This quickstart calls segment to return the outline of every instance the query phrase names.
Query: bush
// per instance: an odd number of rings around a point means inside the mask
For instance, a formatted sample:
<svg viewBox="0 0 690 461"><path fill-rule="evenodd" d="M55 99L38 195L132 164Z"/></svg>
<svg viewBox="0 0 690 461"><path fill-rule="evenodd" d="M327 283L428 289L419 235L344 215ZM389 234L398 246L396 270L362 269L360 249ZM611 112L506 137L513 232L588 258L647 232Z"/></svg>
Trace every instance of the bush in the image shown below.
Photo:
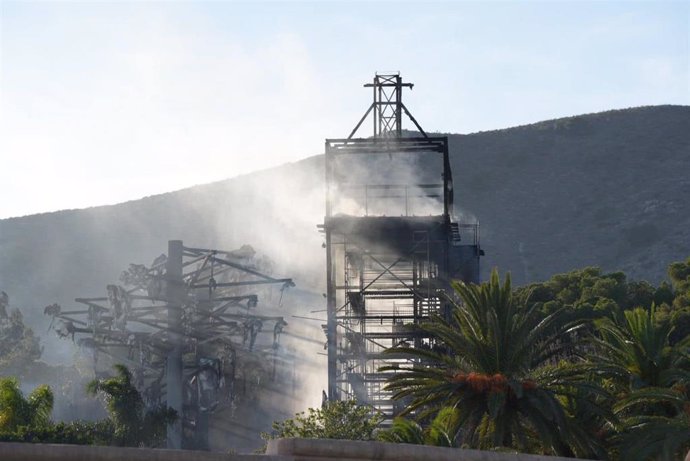
<svg viewBox="0 0 690 461"><path fill-rule="evenodd" d="M305 412L298 413L293 418L280 422L273 422L273 434L262 433L262 438L266 440L280 438L305 438L326 439L373 440L375 430L383 419L382 415L369 406L358 405L354 400L347 401L334 401L328 402L318 409L310 408Z"/></svg>
<svg viewBox="0 0 690 461"><path fill-rule="evenodd" d="M52 443L59 444L92 445L108 445L112 444L114 428L110 420L103 420L94 422L80 421L69 422L67 423L62 422L41 427L20 426L15 431L0 433L0 442Z"/></svg>

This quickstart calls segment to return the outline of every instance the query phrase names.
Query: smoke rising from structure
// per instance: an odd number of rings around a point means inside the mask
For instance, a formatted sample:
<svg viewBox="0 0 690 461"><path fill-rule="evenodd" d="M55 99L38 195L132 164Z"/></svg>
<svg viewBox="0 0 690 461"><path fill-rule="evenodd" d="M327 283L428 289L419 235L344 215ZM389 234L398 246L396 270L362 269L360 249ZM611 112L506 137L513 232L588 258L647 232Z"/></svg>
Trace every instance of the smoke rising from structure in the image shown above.
<svg viewBox="0 0 690 461"><path fill-rule="evenodd" d="M17 298L25 307L27 321L41 336L44 352L42 360L50 364L72 365L77 357L82 370L88 369L89 354L67 339L58 339L53 333L45 334L50 320L42 315L43 306L58 302L65 308L74 305L74 297L102 295L107 284L115 282L130 263L147 264L154 256L164 252L167 239L181 239L191 246L232 249L248 243L272 260L274 273L292 275L297 286L286 296L282 310L288 322L283 338L285 353L300 358L294 374L295 385L283 386L263 396L253 421L246 421L248 428L236 434L237 440L222 434L234 424L230 419L212 417L211 444L249 448L257 443L258 432L269 428L271 421L320 404L322 391L326 388L324 338L321 324L325 322L324 300L321 294L325 292L323 238L315 227L323 218L324 194L322 157L314 157L285 167L165 195L146 198L127 207L119 205L63 213L62 221L52 221L49 231L62 237L58 242L46 241L26 254L39 264L56 268L51 276L35 281L26 274L8 274ZM385 158L375 165L364 159L356 159L347 167L365 184L372 171L384 171L400 185L438 182L440 178L424 177L430 166L413 159L392 171ZM83 412L61 399L78 399L80 389L77 385L68 398L58 395L56 419L84 418ZM398 196L387 209L376 210L383 214L398 215L406 213ZM416 202L410 210L419 214L422 207L439 205L434 199ZM360 198L352 197L353 210L359 214L366 205ZM67 276L74 271L69 265L80 265L78 273L88 274L77 279ZM225 197L232 197L232 206L225 206ZM65 385L57 380L48 384L59 387ZM60 228L61 222L72 223L69 228ZM53 214L33 218L48 220ZM43 287L40 291L33 290L34 284Z"/></svg>
<svg viewBox="0 0 690 461"><path fill-rule="evenodd" d="M258 382L266 378L257 375L253 384L264 390L254 397L254 414L242 414L243 431L230 412L211 417L211 449L254 449L260 445L259 432L270 429L271 422L320 403L325 383L323 348L324 341L318 314L310 313L323 307L322 240L315 226L322 219L323 200L322 183L313 181L323 175L315 172L320 162L311 159L288 168L288 174L268 170L227 183L219 183L202 186L203 192L187 190L174 193L173 205L163 206L172 194L144 199L134 212L120 213L121 206L116 206L69 212L70 217L77 217L77 228L49 230L64 237L57 241L46 241L33 251L38 265L55 267L53 273L41 280L10 273L11 278L3 280L3 287L16 293L16 299L23 304L26 320L41 337L44 353L41 360L47 364L71 367L77 360L86 381L94 376L88 365L89 351L80 349L70 336L59 340L54 332L46 333L51 319L42 315L43 307L58 302L66 311L75 306L74 299L78 296L105 296L107 285L118 281L121 272L132 263L145 264L164 251L168 239L183 239L189 246L231 249L250 244L270 261L275 274L293 274L297 287L285 293L281 308L277 306L278 293L262 293L259 306L272 306L287 321L277 359L291 363L289 375L278 373L275 383ZM84 412L72 405L84 395L79 382L65 396L58 391L54 418L59 419L84 418ZM71 267L59 263L68 260L89 276L76 279L70 278ZM67 383L57 376L46 382L56 389L64 388ZM224 207L225 197L234 197L235 206ZM79 236L94 235L93 241ZM297 196L301 206L295 207ZM305 164L313 167L304 171Z"/></svg>
<svg viewBox="0 0 690 461"><path fill-rule="evenodd" d="M443 207L442 172L442 159L433 156L410 152L391 151L390 155L366 156L359 154L341 155L334 159L333 164L334 176L331 183L333 208L332 215L377 216L417 216L437 214L438 210Z"/></svg>

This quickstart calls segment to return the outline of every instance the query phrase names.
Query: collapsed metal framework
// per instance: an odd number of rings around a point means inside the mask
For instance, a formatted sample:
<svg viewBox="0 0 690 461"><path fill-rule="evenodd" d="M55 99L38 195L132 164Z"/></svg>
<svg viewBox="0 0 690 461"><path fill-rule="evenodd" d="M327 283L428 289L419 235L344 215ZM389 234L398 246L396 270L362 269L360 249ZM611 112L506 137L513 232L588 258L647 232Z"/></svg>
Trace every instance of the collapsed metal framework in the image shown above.
<svg viewBox="0 0 690 461"><path fill-rule="evenodd" d="M404 362L404 358L382 353L387 349L399 345L421 348L431 347L430 338L414 326L428 319L431 314L447 312L448 302L441 291L448 290L452 279L478 283L480 250L478 224L460 224L451 220L454 197L447 136L427 136L402 102L402 88L412 88L412 84L403 82L399 74L376 75L372 83L364 86L373 88L374 101L347 139L327 139L325 143L326 193L326 217L321 228L325 235L327 256L327 323L324 327L327 338L328 360L328 397L332 400L356 398L359 402L371 404L388 416L394 416L399 410L384 386L391 373L378 371L382 366ZM370 113L374 114L374 137L354 138L356 133ZM422 136L406 136L402 129L402 114L410 119Z"/></svg>
<svg viewBox="0 0 690 461"><path fill-rule="evenodd" d="M280 285L280 305L285 288L295 286L290 278L275 278L260 272L254 263L254 250L248 246L229 251L185 247L182 241L169 241L167 254L157 257L151 266L131 265L121 278L126 287L108 284L106 296L75 299L86 308L64 311L56 304L46 307L45 314L53 316L51 324L59 336L75 338L80 346L92 350L95 369L100 355L110 356L130 367L137 386L150 406L165 404L176 409L182 423L168 428L168 448L208 448L208 414L234 404L236 379L245 356L263 356L264 361L272 361L274 370L280 335L287 324L282 316L259 314L257 289L273 285ZM259 337L270 335L273 339L263 340Z"/></svg>

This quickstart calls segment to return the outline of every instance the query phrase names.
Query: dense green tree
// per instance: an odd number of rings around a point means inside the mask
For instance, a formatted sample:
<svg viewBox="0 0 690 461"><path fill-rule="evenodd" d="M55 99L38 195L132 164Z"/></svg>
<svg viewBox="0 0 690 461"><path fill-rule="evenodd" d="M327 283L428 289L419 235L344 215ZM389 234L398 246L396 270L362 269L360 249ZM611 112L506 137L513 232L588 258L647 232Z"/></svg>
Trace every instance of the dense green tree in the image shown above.
<svg viewBox="0 0 690 461"><path fill-rule="evenodd" d="M600 268L590 267L556 275L544 282L535 283L516 289L517 294L523 295L530 292L530 301L538 304L543 311L548 313L561 308L566 308L573 311L594 312L599 316L605 316L612 308L631 309L638 307L649 308L653 303L659 306L666 304L671 306L678 293L677 288L684 283L678 278L684 274L683 263L675 263L671 266L676 268L671 276L672 284L663 281L657 288L645 281L628 281L626 275L620 272L603 273Z"/></svg>
<svg viewBox="0 0 690 461"><path fill-rule="evenodd" d="M627 309L631 309L637 307L645 307L650 306L656 302L657 289L656 289L649 283L645 281L632 281L627 284L625 301L621 307Z"/></svg>
<svg viewBox="0 0 690 461"><path fill-rule="evenodd" d="M659 323L669 322L673 328L670 342L674 344L690 334L690 282L687 275L690 271L690 262L674 262L669 268L669 282L663 281L656 287L645 281L630 281L621 273L603 273L599 268L591 267L555 275L549 280L519 288L515 291L519 294L530 293L530 301L538 304L541 310L547 313L563 308L567 309L573 317L585 316L606 317L612 313L642 307L649 310L654 303L657 307L655 320Z"/></svg>
<svg viewBox="0 0 690 461"><path fill-rule="evenodd" d="M92 395L100 394L105 396L107 409L114 428L114 440L115 444L127 446L159 446L163 441L167 426L177 419L176 411L168 407L158 407L151 409L146 409L141 395L133 384L131 372L123 365L115 365L116 376L110 378L93 380L87 385L87 392Z"/></svg>
<svg viewBox="0 0 690 461"><path fill-rule="evenodd" d="M678 289L690 289L690 256L684 261L674 262L669 266L668 273L673 285Z"/></svg>
<svg viewBox="0 0 690 461"><path fill-rule="evenodd" d="M33 390L26 398L19 387L19 383L17 379L13 377L6 378L0 378L0 432L10 432L15 430L21 426L29 426L39 428L48 426L50 423L50 418L54 401L53 394L50 388L46 385L42 385Z"/></svg>
<svg viewBox="0 0 690 461"><path fill-rule="evenodd" d="M597 325L598 337L592 338L598 352L594 365L599 372L612 379L618 386L628 390L633 390L646 387L670 387L677 383L690 382L690 371L687 350L690 343L689 337L671 347L670 342L672 327L668 322L660 324L655 321L655 307L648 310L642 308L616 313L610 317L599 320Z"/></svg>
<svg viewBox="0 0 690 461"><path fill-rule="evenodd" d="M690 405L686 386L676 386L670 389L648 387L633 391L625 398L619 400L613 408L621 417L621 424L618 434L613 438L616 443L614 448L622 461L670 461L683 459L690 448Z"/></svg>
<svg viewBox="0 0 690 461"><path fill-rule="evenodd" d="M690 408L690 336L671 344L671 334L674 328L670 322L656 322L655 309L653 305L650 310L639 308L618 313L599 321L597 325L598 335L593 340L595 353L592 368L605 379L617 399L613 409L620 423L616 438L621 460L642 461L656 458L669 460L681 457L690 447L690 423L688 412Z"/></svg>
<svg viewBox="0 0 690 461"><path fill-rule="evenodd" d="M668 271L671 283L675 291L675 296L673 302L673 307L677 310L690 310L690 257L683 262L676 262L671 264Z"/></svg>
<svg viewBox="0 0 690 461"><path fill-rule="evenodd" d="M658 306L665 305L672 305L675 297L675 294L672 285L667 282L668 281L663 281L656 289L654 295L654 303Z"/></svg>
<svg viewBox="0 0 690 461"><path fill-rule="evenodd" d="M20 389L18 380L14 377L0 378L0 441L15 442L47 443L90 444L108 445L112 443L114 430L112 422L108 419L100 421L77 421L53 423L50 418L53 402L53 393L49 386L43 385L36 388L28 397L24 397Z"/></svg>
<svg viewBox="0 0 690 461"><path fill-rule="evenodd" d="M394 391L394 399L407 399L410 403L405 412L416 412L422 418L448 406L459 409L462 444L475 448L516 447L522 450L533 450L537 442L546 453L591 455L601 452L601 447L575 427L575 421L562 405L562 400L576 397L584 392L598 392L598 388L583 381L581 370L574 364L554 365L553 360L574 344L565 340L584 322L568 316L567 309L561 308L545 314L541 311L542 304L527 302L526 292L513 293L509 275L502 286L494 269L489 282L479 285L454 282L453 287L463 302L454 304L449 320L437 315L419 327L430 336L436 347L432 349L417 349L401 347L390 349L390 353L403 354L418 361L412 366L391 366L398 372L389 380L388 389Z"/></svg>

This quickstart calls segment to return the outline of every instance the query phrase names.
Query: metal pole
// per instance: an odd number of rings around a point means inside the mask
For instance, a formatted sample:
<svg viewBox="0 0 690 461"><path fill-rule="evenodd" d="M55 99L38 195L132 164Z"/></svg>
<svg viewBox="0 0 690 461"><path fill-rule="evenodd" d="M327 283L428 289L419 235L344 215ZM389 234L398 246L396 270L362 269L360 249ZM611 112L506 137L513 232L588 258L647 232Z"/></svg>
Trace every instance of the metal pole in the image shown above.
<svg viewBox="0 0 690 461"><path fill-rule="evenodd" d="M327 332L328 372L328 399L331 401L339 400L339 394L337 386L337 339L336 298L333 265L331 234L330 229L326 228L326 241L327 253L326 257L327 273Z"/></svg>
<svg viewBox="0 0 690 461"><path fill-rule="evenodd" d="M167 428L167 448L174 449L182 449L183 394L183 373L181 332L181 314L184 295L183 270L183 242L179 240L170 240L168 244L168 257L166 263L166 274L165 295L167 302L168 342L171 349L167 356L166 369L166 381L167 405L177 412L178 420Z"/></svg>
<svg viewBox="0 0 690 461"><path fill-rule="evenodd" d="M396 136L399 137L402 135L402 121L401 114L402 92L402 78L398 75L396 78L396 84L395 88L396 96L395 112L396 122Z"/></svg>
<svg viewBox="0 0 690 461"><path fill-rule="evenodd" d="M373 121L374 137L377 137L379 134L378 126L378 122L380 107L377 103L378 102L377 97L377 89L378 77L375 75L372 87L373 93L373 98L374 112Z"/></svg>
<svg viewBox="0 0 690 461"><path fill-rule="evenodd" d="M339 399L336 380L337 378L337 331L335 285L333 267L333 251L331 239L330 220L333 211L332 208L331 184L332 180L332 162L335 160L331 154L330 144L326 140L325 147L325 171L326 193L326 214L324 222L324 227L326 242L327 292L327 322L326 329L328 361L328 399L334 401Z"/></svg>
<svg viewBox="0 0 690 461"><path fill-rule="evenodd" d="M444 221L449 222L449 213L452 212L453 190L452 176L447 141L443 143L443 179L444 191L443 195L444 199Z"/></svg>

